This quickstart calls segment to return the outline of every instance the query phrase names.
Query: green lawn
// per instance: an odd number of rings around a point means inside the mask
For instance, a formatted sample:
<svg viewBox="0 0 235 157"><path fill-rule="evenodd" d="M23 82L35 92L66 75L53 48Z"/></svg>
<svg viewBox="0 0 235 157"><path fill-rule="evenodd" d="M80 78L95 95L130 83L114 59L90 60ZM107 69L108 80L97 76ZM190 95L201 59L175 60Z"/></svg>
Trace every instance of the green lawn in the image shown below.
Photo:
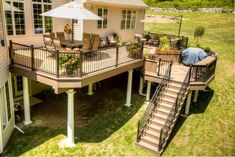
<svg viewBox="0 0 235 157"><path fill-rule="evenodd" d="M234 67L234 16L231 14L190 13L183 13L184 17L191 19L183 22L182 35L190 36L190 45L194 45L193 34L195 27L201 25L206 27L206 33L201 42L201 46L209 46L218 52L219 56L216 72L216 78L210 85L210 89L206 92L201 92L197 103L192 105L190 117L186 118L180 118L171 141L163 155L235 155L235 99L234 80L235 76ZM87 114L91 114L90 120L83 125L77 126L75 134L76 136L76 147L59 149L58 143L65 138L66 132L66 124L54 129L33 124L24 128L26 134L23 135L15 131L10 141L5 150L5 155L20 155L24 156L35 155L94 155L92 156L105 155L125 156L129 155L134 156L155 155L148 151L138 147L134 144L136 137L136 123L141 116L146 106L144 103L144 98L137 94L137 88L135 87L132 101L133 106L129 108L123 106L125 99L126 86L125 82L120 86L114 83L122 78L116 78L116 80L107 81L103 82L102 89L98 90L94 96L90 97L85 95L85 90L79 91L78 97L77 108ZM161 33L177 34L177 24L146 24L145 30ZM138 76L135 76L134 83L138 85ZM163 13L171 16L179 14ZM61 99L66 98L62 94Z"/></svg>

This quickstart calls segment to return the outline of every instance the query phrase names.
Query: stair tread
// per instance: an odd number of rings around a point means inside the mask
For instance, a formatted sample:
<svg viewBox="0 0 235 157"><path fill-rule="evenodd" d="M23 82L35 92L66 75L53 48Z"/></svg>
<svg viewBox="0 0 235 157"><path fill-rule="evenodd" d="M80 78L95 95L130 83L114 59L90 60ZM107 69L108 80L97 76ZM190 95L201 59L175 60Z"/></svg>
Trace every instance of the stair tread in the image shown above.
<svg viewBox="0 0 235 157"><path fill-rule="evenodd" d="M156 132L152 130L148 129L146 132L146 133L158 138L160 137L160 132Z"/></svg>
<svg viewBox="0 0 235 157"><path fill-rule="evenodd" d="M150 124L149 123L148 127L153 129L159 131L163 128L162 127L157 125L154 123Z"/></svg>
<svg viewBox="0 0 235 157"><path fill-rule="evenodd" d="M150 142L154 145L158 145L159 141L159 138L157 137L154 138L150 136L147 135L143 136L140 138L146 141Z"/></svg>
<svg viewBox="0 0 235 157"><path fill-rule="evenodd" d="M159 117L160 118L167 119L168 115L166 115L159 113L155 112L157 113L154 113L154 117L158 118Z"/></svg>
<svg viewBox="0 0 235 157"><path fill-rule="evenodd" d="M165 95L172 97L177 98L178 95L176 94L172 94L168 92L167 92L162 95L166 96Z"/></svg>
<svg viewBox="0 0 235 157"><path fill-rule="evenodd" d="M170 108L170 109L174 107L173 106L172 104L167 104L162 102L161 101L160 106L164 106Z"/></svg>
<svg viewBox="0 0 235 157"><path fill-rule="evenodd" d="M175 99L172 99L163 97L162 100L174 103L175 101Z"/></svg>
<svg viewBox="0 0 235 157"><path fill-rule="evenodd" d="M141 141L137 142L138 145L151 150L157 152L158 152L158 145L156 146L157 145L152 145L148 143L144 142L146 141L139 140Z"/></svg>
<svg viewBox="0 0 235 157"><path fill-rule="evenodd" d="M167 114L169 114L171 111L171 109L166 109L161 107L161 106L156 110Z"/></svg>
<svg viewBox="0 0 235 157"><path fill-rule="evenodd" d="M160 119L152 119L151 121L158 124L164 125L165 123L165 121Z"/></svg>

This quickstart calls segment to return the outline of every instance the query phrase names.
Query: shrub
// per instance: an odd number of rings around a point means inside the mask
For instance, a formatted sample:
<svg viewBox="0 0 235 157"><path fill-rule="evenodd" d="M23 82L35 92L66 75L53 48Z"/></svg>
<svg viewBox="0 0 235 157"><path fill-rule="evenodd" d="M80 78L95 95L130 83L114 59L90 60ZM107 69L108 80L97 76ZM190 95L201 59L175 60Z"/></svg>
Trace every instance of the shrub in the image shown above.
<svg viewBox="0 0 235 157"><path fill-rule="evenodd" d="M196 46L200 47L198 46L200 46L199 41L203 36L205 32L205 28L203 26L199 26L195 28L194 35L194 39L196 39Z"/></svg>

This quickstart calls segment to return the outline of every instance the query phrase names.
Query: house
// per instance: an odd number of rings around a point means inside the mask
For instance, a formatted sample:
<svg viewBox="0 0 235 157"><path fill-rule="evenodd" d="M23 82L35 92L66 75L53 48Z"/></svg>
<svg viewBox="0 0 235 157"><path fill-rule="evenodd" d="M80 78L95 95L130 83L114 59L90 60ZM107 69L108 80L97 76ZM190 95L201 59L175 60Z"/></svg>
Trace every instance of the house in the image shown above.
<svg viewBox="0 0 235 157"><path fill-rule="evenodd" d="M61 54L58 54L57 59L50 57L49 51L40 48L43 44L43 34L50 32L63 32L65 24L72 22L70 20L53 18L40 16L40 14L68 2L67 0L48 1L34 0L2 0L0 4L0 10L1 14L0 19L0 31L1 37L0 54L0 88L1 86L0 95L1 117L0 126L0 152L2 152L15 126L14 115L14 101L17 102L21 101L24 109L24 125L31 124L30 106L32 105L32 96L45 89L53 88L56 94L66 92L68 96L68 117L66 146L74 146L74 121L73 117L74 111L74 107L73 96L75 92L73 88L81 88L89 85L88 94L92 95L92 84L105 79L128 71L127 95L126 106L131 106L131 95L132 77L133 69L141 67L144 61L140 58L129 58L127 53L125 47L121 47L105 49L97 52L98 56L92 62L84 55L78 53L77 56L81 58L79 69L73 72L73 76L67 77L64 71L60 69L59 59ZM103 20L97 21L85 21L77 20L74 27L75 39L81 39L83 33L99 34L101 36L114 32L118 33L122 42L127 42L132 41L135 33L142 34L143 30L143 23L139 22L144 18L146 5L141 0L133 0L129 1L123 0L87 0L83 1L76 1L92 12L103 18ZM109 58L101 55L109 51Z"/></svg>

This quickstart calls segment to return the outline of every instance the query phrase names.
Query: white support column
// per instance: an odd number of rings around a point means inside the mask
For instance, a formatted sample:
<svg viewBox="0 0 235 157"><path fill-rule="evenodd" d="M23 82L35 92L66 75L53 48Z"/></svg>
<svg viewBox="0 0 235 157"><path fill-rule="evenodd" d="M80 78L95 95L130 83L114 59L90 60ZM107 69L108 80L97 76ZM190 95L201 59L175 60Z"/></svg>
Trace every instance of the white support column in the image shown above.
<svg viewBox="0 0 235 157"><path fill-rule="evenodd" d="M67 103L68 107L67 120L67 139L66 146L69 147L73 147L75 146L74 139L74 94L76 93L73 89L69 89L71 90L66 91L68 97L68 101Z"/></svg>
<svg viewBox="0 0 235 157"><path fill-rule="evenodd" d="M185 115L188 115L189 113L190 105L191 103L192 91L189 91L187 99L185 111Z"/></svg>
<svg viewBox="0 0 235 157"><path fill-rule="evenodd" d="M144 81L143 77L140 76L139 90L139 94L143 96L147 96L144 94L143 93L143 87Z"/></svg>
<svg viewBox="0 0 235 157"><path fill-rule="evenodd" d="M24 110L24 119L25 117L24 124L27 125L28 125L32 123L31 118L30 107L30 103L29 88L29 82L27 77L23 77L23 94Z"/></svg>
<svg viewBox="0 0 235 157"><path fill-rule="evenodd" d="M146 101L150 101L151 87L151 81L148 81L147 86L146 100Z"/></svg>
<svg viewBox="0 0 235 157"><path fill-rule="evenodd" d="M196 102L197 102L197 101L199 90L195 90L194 95L194 97L193 101Z"/></svg>
<svg viewBox="0 0 235 157"><path fill-rule="evenodd" d="M129 70L128 72L128 76L127 91L126 102L125 106L130 107L131 105L131 100L132 86L133 71L134 70Z"/></svg>
<svg viewBox="0 0 235 157"><path fill-rule="evenodd" d="M91 82L88 86L88 91L87 95L91 95L90 96L94 94L93 91L93 84Z"/></svg>

